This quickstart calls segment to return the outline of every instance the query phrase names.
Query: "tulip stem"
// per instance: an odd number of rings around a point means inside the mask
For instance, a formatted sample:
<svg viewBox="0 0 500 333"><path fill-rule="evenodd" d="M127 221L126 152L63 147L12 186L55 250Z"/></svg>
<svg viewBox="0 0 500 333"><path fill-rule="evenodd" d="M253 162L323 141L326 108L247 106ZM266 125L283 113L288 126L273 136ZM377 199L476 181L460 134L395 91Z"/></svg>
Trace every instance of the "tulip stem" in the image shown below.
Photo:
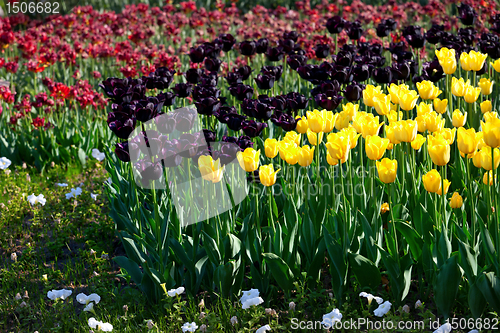
<svg viewBox="0 0 500 333"><path fill-rule="evenodd" d="M317 172L316 176L318 184L319 184L320 180L320 158L319 154L320 154L319 150L320 146L320 133L316 133L317 137L316 153L316 156Z"/></svg>
<svg viewBox="0 0 500 333"><path fill-rule="evenodd" d="M500 251L500 236L498 235L499 227L499 222L497 209L496 198L496 187L495 180L496 182L495 160L494 147L491 147L492 172L492 180L491 185L492 189L491 194L492 192L492 201L493 205L491 209L494 216L495 224L495 233L497 233L496 238L496 251ZM490 186L490 183L488 183L488 186Z"/></svg>
<svg viewBox="0 0 500 333"><path fill-rule="evenodd" d="M344 220L345 222L344 229L345 227L346 229L348 220L347 219L347 206L345 194L344 185L344 181L342 164L342 160L339 160L339 163L338 163L340 171L340 175L342 191L342 196L343 202L344 208L343 206L344 216Z"/></svg>
<svg viewBox="0 0 500 333"><path fill-rule="evenodd" d="M475 199L473 193L472 194L473 189L473 185L471 179L472 178L470 172L470 159L466 156L465 155L466 163L467 181L467 185L469 189L468 198L470 201L471 212L471 216L472 244L475 249L476 242L475 231L477 222L476 220L475 203Z"/></svg>
<svg viewBox="0 0 500 333"><path fill-rule="evenodd" d="M386 185L389 186L389 192L388 196L389 202L389 208L391 216L391 221L393 229L393 233L394 237L396 252L398 252L398 245L396 229L395 224L396 220L395 222L393 211L392 198L391 198L394 192L394 189L392 185L391 187L391 184Z"/></svg>
<svg viewBox="0 0 500 333"><path fill-rule="evenodd" d="M453 112L452 99L452 76L450 73L448 76L447 74L447 79L446 83L447 87L448 96L449 114L448 112L449 117L451 116Z"/></svg>
<svg viewBox="0 0 500 333"><path fill-rule="evenodd" d="M446 197L444 183L444 182L446 175L446 167L444 164L441 168L441 191L442 215L442 221L444 225L445 228L448 228L446 220L446 214L445 216L446 210L446 205L445 207Z"/></svg>
<svg viewBox="0 0 500 333"><path fill-rule="evenodd" d="M272 187L270 186L268 186L269 202L269 216L270 220L269 220L273 230L273 237L276 233L275 226L273 220L272 202Z"/></svg>

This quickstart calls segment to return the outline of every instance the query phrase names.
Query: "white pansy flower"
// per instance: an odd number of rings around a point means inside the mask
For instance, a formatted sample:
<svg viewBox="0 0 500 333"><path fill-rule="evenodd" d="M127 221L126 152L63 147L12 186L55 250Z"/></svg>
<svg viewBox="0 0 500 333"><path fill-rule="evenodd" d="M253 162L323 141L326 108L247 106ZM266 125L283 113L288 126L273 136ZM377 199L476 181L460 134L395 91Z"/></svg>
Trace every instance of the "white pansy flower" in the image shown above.
<svg viewBox="0 0 500 333"><path fill-rule="evenodd" d="M263 333L272 329L271 328L269 325L265 325L256 330L256 333Z"/></svg>
<svg viewBox="0 0 500 333"><path fill-rule="evenodd" d="M4 170L8 168L11 165L11 161L5 157L1 157L0 160L0 170Z"/></svg>
<svg viewBox="0 0 500 333"><path fill-rule="evenodd" d="M338 309L335 309L330 312L330 313L323 315L323 319L322 324L325 325L326 328L332 328L335 324L336 322L340 322L343 316Z"/></svg>
<svg viewBox="0 0 500 333"><path fill-rule="evenodd" d="M66 183L56 183L56 186L61 187L68 187L68 184Z"/></svg>
<svg viewBox="0 0 500 333"><path fill-rule="evenodd" d="M10 257L12 261L16 262L17 260L17 254L14 252L13 252Z"/></svg>
<svg viewBox="0 0 500 333"><path fill-rule="evenodd" d="M190 322L192 323L186 322L188 323L184 323L184 324L181 328L183 333L184 332L194 332L196 331L198 327L196 323L194 322Z"/></svg>
<svg viewBox="0 0 500 333"><path fill-rule="evenodd" d="M374 312L375 316L382 317L387 313L390 311L392 304L388 301L383 302L385 303L380 304L378 308L374 310Z"/></svg>
<svg viewBox="0 0 500 333"><path fill-rule="evenodd" d="M230 318L230 321L233 326L236 326L234 325L238 324L238 318L235 316L234 316Z"/></svg>
<svg viewBox="0 0 500 333"><path fill-rule="evenodd" d="M60 298L64 300L72 294L72 290L69 290L64 289L60 290L52 290L48 292L47 293L47 297L52 300L56 300Z"/></svg>
<svg viewBox="0 0 500 333"><path fill-rule="evenodd" d="M449 323L445 323L432 333L450 333L452 329L451 325Z"/></svg>
<svg viewBox="0 0 500 333"><path fill-rule="evenodd" d="M89 327L93 329L97 329L101 331L107 332L111 332L113 330L113 326L112 325L108 323L104 323L100 321L98 321L93 317L92 317L88 319L88 323Z"/></svg>
<svg viewBox="0 0 500 333"><path fill-rule="evenodd" d="M182 295L180 294L184 293L185 289L184 287L179 287L175 289L172 289L167 292L168 296L173 297L177 296L178 295Z"/></svg>
<svg viewBox="0 0 500 333"><path fill-rule="evenodd" d="M263 303L265 301L260 297L256 297L249 299L245 300L242 305L242 309L247 309L251 307L252 306L256 306Z"/></svg>
<svg viewBox="0 0 500 333"><path fill-rule="evenodd" d="M93 307L94 307L94 303L93 302L89 302L91 303L87 304L83 310L84 311L90 312L94 312Z"/></svg>
<svg viewBox="0 0 500 333"><path fill-rule="evenodd" d="M250 289L250 290L242 292L242 297L240 298L240 302L243 304L246 300L260 296L260 293L258 289Z"/></svg>
<svg viewBox="0 0 500 333"><path fill-rule="evenodd" d="M29 203L33 206L37 204L38 203L42 205L43 207L46 203L46 200L43 194L39 194L38 196L35 196L34 193L33 194L28 196L27 199Z"/></svg>
<svg viewBox="0 0 500 333"><path fill-rule="evenodd" d="M293 301L289 303L289 309L292 311L294 311L296 307L295 301L294 303Z"/></svg>
<svg viewBox="0 0 500 333"><path fill-rule="evenodd" d="M422 303L420 300L417 300L415 304L415 308L418 308L424 305Z"/></svg>
<svg viewBox="0 0 500 333"><path fill-rule="evenodd" d="M93 200L97 200L98 195L96 194L91 193L90 195Z"/></svg>
<svg viewBox="0 0 500 333"><path fill-rule="evenodd" d="M410 312L410 308L409 306L405 304L402 308L402 311L406 313L409 313Z"/></svg>
<svg viewBox="0 0 500 333"><path fill-rule="evenodd" d="M66 199L75 198L81 194L82 193L82 189L79 187L75 188L77 189L72 188L70 193L67 193L66 195Z"/></svg>
<svg viewBox="0 0 500 333"><path fill-rule="evenodd" d="M100 302L101 298L98 294L94 293L91 294L87 296L86 294L82 293L81 293L76 296L76 300L81 304L87 305L88 304L91 302L95 302L95 304L98 304Z"/></svg>
<svg viewBox="0 0 500 333"><path fill-rule="evenodd" d="M379 304L383 303L383 299L379 297L373 295L369 293L363 292L362 292L358 295L361 297L363 297L367 298L369 306L374 299L378 304Z"/></svg>
<svg viewBox="0 0 500 333"><path fill-rule="evenodd" d="M92 156L99 161L101 161L105 159L105 153L100 152L99 150L94 148L93 150L92 148Z"/></svg>

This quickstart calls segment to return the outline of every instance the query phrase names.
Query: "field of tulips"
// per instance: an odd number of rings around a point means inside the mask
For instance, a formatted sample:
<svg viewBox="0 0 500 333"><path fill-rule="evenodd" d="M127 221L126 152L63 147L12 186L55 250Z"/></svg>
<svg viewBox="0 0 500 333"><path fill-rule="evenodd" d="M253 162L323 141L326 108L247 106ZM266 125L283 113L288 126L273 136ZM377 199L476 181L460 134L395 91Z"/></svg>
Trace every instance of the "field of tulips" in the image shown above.
<svg viewBox="0 0 500 333"><path fill-rule="evenodd" d="M293 8L267 9L259 5L244 13L233 3L216 2L216 10L201 9L192 1L153 7L143 4L126 6L120 13L87 6L74 8L70 13L36 20L20 14L0 18L0 79L0 170L0 184L27 165L42 176L58 165L83 172L104 165L108 178L102 185L108 214L123 253L112 258L119 277L139 291L151 307L161 303L170 311L205 297L218 308L217 298L228 301L252 318L245 322L224 314L232 311L221 306L222 326L204 317L181 314L161 331L185 332L294 330L294 313L305 321L319 321L314 330L338 329L351 318L365 317L373 321L424 320L426 327L412 331L495 331L500 311L500 168L500 4L493 0L430 1L426 4L392 1L376 6L356 1L323 2L312 7L308 1L297 1ZM29 205L25 218L44 221L42 208L49 200L40 192L27 197ZM307 310L295 310L305 294L329 295L327 302L307 301ZM102 331L117 330L121 322L103 323L91 317L87 326ZM79 296L75 298L99 319L93 307L100 299ZM65 288L46 295L55 302L72 296ZM76 204L83 191L78 187L65 195ZM268 307L261 319L258 312L263 302ZM2 229L14 222L0 219ZM444 325L430 325L437 318Z"/></svg>

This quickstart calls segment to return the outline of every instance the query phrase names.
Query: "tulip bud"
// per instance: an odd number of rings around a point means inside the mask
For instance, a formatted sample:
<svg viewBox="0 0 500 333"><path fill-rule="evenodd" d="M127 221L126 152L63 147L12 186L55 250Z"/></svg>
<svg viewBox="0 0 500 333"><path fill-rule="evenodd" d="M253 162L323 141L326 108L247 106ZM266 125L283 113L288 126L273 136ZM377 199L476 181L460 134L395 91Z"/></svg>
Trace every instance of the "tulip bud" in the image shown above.
<svg viewBox="0 0 500 333"><path fill-rule="evenodd" d="M422 134L417 134L416 138L412 141L411 140L411 145L413 149L419 151L424 142L426 142L426 138L421 135Z"/></svg>
<svg viewBox="0 0 500 333"><path fill-rule="evenodd" d="M440 114L444 114L446 112L447 108L448 100L446 99L440 100L439 98L435 98L437 99L434 99L433 103L435 111Z"/></svg>
<svg viewBox="0 0 500 333"><path fill-rule="evenodd" d="M481 103L480 104L480 108L482 113L484 114L488 112L491 112L492 108L492 104L490 100L486 100Z"/></svg>
<svg viewBox="0 0 500 333"><path fill-rule="evenodd" d="M449 49L445 47L444 47L439 50L435 50L435 53L442 68L445 74L452 74L456 71L457 65L455 54L455 50L453 49Z"/></svg>
<svg viewBox="0 0 500 333"><path fill-rule="evenodd" d="M491 170L486 172L485 172L483 176L483 183L486 185L493 186L494 183L495 185L497 178L497 176L493 177L493 174Z"/></svg>
<svg viewBox="0 0 500 333"><path fill-rule="evenodd" d="M274 158L278 153L278 142L277 140L273 138L274 139L267 138L265 141L265 153L268 158Z"/></svg>
<svg viewBox="0 0 500 333"><path fill-rule="evenodd" d="M463 96L466 102L470 104L476 102L478 98L481 91L481 88L477 87L473 87L469 85L467 87L466 85L464 96Z"/></svg>
<svg viewBox="0 0 500 333"><path fill-rule="evenodd" d="M276 175L281 169L274 171L274 168L272 164L268 164L270 165L264 165L260 166L259 171L259 175L261 183L265 186L271 186L275 184L276 180Z"/></svg>
<svg viewBox="0 0 500 333"><path fill-rule="evenodd" d="M491 94L493 90L493 86L494 82L489 79L483 78L482 77L478 83L478 85L481 89L481 93L484 95L489 95Z"/></svg>
<svg viewBox="0 0 500 333"><path fill-rule="evenodd" d="M500 73L500 59L495 60L494 62L490 62L490 63L495 70L496 72Z"/></svg>
<svg viewBox="0 0 500 333"><path fill-rule="evenodd" d="M297 116L296 119L301 119L297 121L297 125L296 128L297 132L301 134L305 134L307 132L308 128L308 121L306 117L304 116Z"/></svg>
<svg viewBox="0 0 500 333"><path fill-rule="evenodd" d="M260 150L256 151L252 148L247 148L242 152L238 152L237 157L239 163L242 169L243 169L247 172L252 172L258 169L260 154Z"/></svg>
<svg viewBox="0 0 500 333"><path fill-rule="evenodd" d="M397 164L398 166L397 160L391 160L387 158L385 158L380 161L376 161L376 165L379 177L381 181L387 184L387 183L391 183L395 181L397 174Z"/></svg>
<svg viewBox="0 0 500 333"><path fill-rule="evenodd" d="M492 117L488 121L484 122L481 122L481 129L482 127L483 137L484 141L488 146L496 148L500 147L500 119Z"/></svg>
<svg viewBox="0 0 500 333"><path fill-rule="evenodd" d="M459 109L457 109L453 112L452 117L452 125L455 127L461 127L465 125L467 118L467 113L466 111L464 115Z"/></svg>
<svg viewBox="0 0 500 333"><path fill-rule="evenodd" d="M451 208L456 209L454 208L459 208L461 207L463 203L463 199L458 192L454 192L450 200L450 204Z"/></svg>
<svg viewBox="0 0 500 333"><path fill-rule="evenodd" d="M365 149L367 157L372 160L378 160L382 157L386 150L388 145L389 145L390 141L389 139L382 138L378 136L367 136L365 142Z"/></svg>

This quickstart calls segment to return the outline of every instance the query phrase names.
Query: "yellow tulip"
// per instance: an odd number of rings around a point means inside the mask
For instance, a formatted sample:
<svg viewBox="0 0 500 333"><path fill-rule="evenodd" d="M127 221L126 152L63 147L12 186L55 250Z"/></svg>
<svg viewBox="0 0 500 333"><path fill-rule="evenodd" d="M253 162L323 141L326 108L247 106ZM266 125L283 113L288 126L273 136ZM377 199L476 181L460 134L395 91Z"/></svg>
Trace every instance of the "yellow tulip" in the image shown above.
<svg viewBox="0 0 500 333"><path fill-rule="evenodd" d="M349 120L352 122L358 112L359 106L358 104L353 104L350 102L342 106L343 112L349 115Z"/></svg>
<svg viewBox="0 0 500 333"><path fill-rule="evenodd" d="M350 145L350 149L354 149L357 145L358 139L361 135L362 134L358 134L354 128L355 127L350 126L343 129L338 133L341 135L348 136L349 138Z"/></svg>
<svg viewBox="0 0 500 333"><path fill-rule="evenodd" d="M364 138L365 138L370 135L377 135L379 131L380 128L382 127L383 123L379 123L379 118L378 116L376 117L367 117L363 123L361 123L361 133L363 137Z"/></svg>
<svg viewBox="0 0 500 333"><path fill-rule="evenodd" d="M397 140L401 142L410 142L414 140L416 138L418 129L418 125L417 121L413 120L403 120L395 123L398 125L395 128L395 132L396 140Z"/></svg>
<svg viewBox="0 0 500 333"><path fill-rule="evenodd" d="M350 120L350 116L347 112L343 111L339 113L336 119L335 125L335 129L340 130L349 126Z"/></svg>
<svg viewBox="0 0 500 333"><path fill-rule="evenodd" d="M384 214L390 210L389 204L386 202L382 204L380 210L380 214Z"/></svg>
<svg viewBox="0 0 500 333"><path fill-rule="evenodd" d="M426 138L421 135L422 134L417 134L416 138L412 141L411 140L411 145L413 149L419 151L424 142L426 142Z"/></svg>
<svg viewBox="0 0 500 333"><path fill-rule="evenodd" d="M441 66L442 67L445 74L452 74L456 71L457 65L455 51L454 49L449 49L445 47L444 47L439 50L435 50L435 53Z"/></svg>
<svg viewBox="0 0 500 333"><path fill-rule="evenodd" d="M334 159L328 152L327 154L327 162L328 164L333 166L337 165L339 161L337 160L339 159Z"/></svg>
<svg viewBox="0 0 500 333"><path fill-rule="evenodd" d="M243 169L247 172L251 172L256 171L259 165L260 151L253 150L255 149L249 147L244 150L244 152L238 152L237 154L237 158L240 165L242 169Z"/></svg>
<svg viewBox="0 0 500 333"><path fill-rule="evenodd" d="M372 160L378 160L382 157L386 150L390 142L390 140L385 138L382 138L378 136L367 136L365 142L365 149L367 157Z"/></svg>
<svg viewBox="0 0 500 333"><path fill-rule="evenodd" d="M198 165L202 178L213 183L217 183L220 182L223 176L224 168L221 164L220 159L213 160L212 156L208 155L201 155L198 160Z"/></svg>
<svg viewBox="0 0 500 333"><path fill-rule="evenodd" d="M471 71L471 68L469 64L469 57L468 53L464 52L462 52L460 56L460 63L463 70L467 71Z"/></svg>
<svg viewBox="0 0 500 333"><path fill-rule="evenodd" d="M486 172L485 172L483 176L483 183L486 185L493 186L491 185L495 184L497 179L497 175L496 174L493 178L493 174L491 170Z"/></svg>
<svg viewBox="0 0 500 333"><path fill-rule="evenodd" d="M306 133L308 128L309 128L308 125L307 117L303 116L297 116L296 119L301 119L297 121L297 125L296 128L297 132L301 134L305 134Z"/></svg>
<svg viewBox="0 0 500 333"><path fill-rule="evenodd" d="M458 192L454 192L450 200L450 205L452 209L456 209L461 207L463 204L463 199Z"/></svg>
<svg viewBox="0 0 500 333"><path fill-rule="evenodd" d="M286 161L286 151L292 148L293 147L297 147L296 143L291 141L279 141L278 144L278 148L279 154L281 159Z"/></svg>
<svg viewBox="0 0 500 333"><path fill-rule="evenodd" d="M328 133L332 131L334 127L338 114L335 114L331 111L323 110L322 113L324 121L324 125L323 132Z"/></svg>
<svg viewBox="0 0 500 333"><path fill-rule="evenodd" d="M490 63L495 70L495 71L500 73L500 59L495 60L494 62L490 62Z"/></svg>
<svg viewBox="0 0 500 333"><path fill-rule="evenodd" d="M380 115L386 115L390 112L391 108L391 100L390 95L386 95L382 94L378 96L374 96L373 101L376 112Z"/></svg>
<svg viewBox="0 0 500 333"><path fill-rule="evenodd" d="M400 110L399 114L395 111L391 111L387 116L389 123L398 121L399 120L403 119L403 114Z"/></svg>
<svg viewBox="0 0 500 333"><path fill-rule="evenodd" d="M426 129L430 131L430 132L434 132L441 131L444 127L445 119L442 118L440 114L435 113L437 112L432 112L425 115L424 116Z"/></svg>
<svg viewBox="0 0 500 333"><path fill-rule="evenodd" d="M481 91L481 88L477 87L467 86L465 90L464 97L465 101L468 103L475 103L478 98Z"/></svg>
<svg viewBox="0 0 500 333"><path fill-rule="evenodd" d="M463 153L464 154L471 154L475 152L477 148L478 143L476 139L476 133L474 128L468 129L463 128L465 127L459 127L457 133L457 143L459 151Z"/></svg>
<svg viewBox="0 0 500 333"><path fill-rule="evenodd" d="M322 142L324 133L322 132L318 134L313 132L309 129L307 131L307 135L309 143L314 146L317 146L318 144L318 135L319 137L319 143L321 143Z"/></svg>
<svg viewBox="0 0 500 333"><path fill-rule="evenodd" d="M427 192L434 193L442 192L441 191L441 176L437 170L433 169L428 172L422 176L422 180L425 188Z"/></svg>
<svg viewBox="0 0 500 333"><path fill-rule="evenodd" d="M467 60L468 58L468 64L472 71L480 71L482 68L488 55L483 53L472 50L471 50L468 55Z"/></svg>
<svg viewBox="0 0 500 333"><path fill-rule="evenodd" d="M417 82L417 84L416 84L420 97L425 100L431 99L432 100L436 98L443 92L430 81L425 80L421 82Z"/></svg>
<svg viewBox="0 0 500 333"><path fill-rule="evenodd" d="M487 112L483 114L483 115L485 122L488 122L494 119L498 119L498 114L495 112Z"/></svg>
<svg viewBox="0 0 500 333"><path fill-rule="evenodd" d="M430 136L427 137L428 145L428 151L431 158L434 164L441 166L445 165L449 162L450 158L450 146L444 137L440 136L436 136L438 137Z"/></svg>
<svg viewBox="0 0 500 333"><path fill-rule="evenodd" d="M323 119L323 115L320 111L316 110L311 111L307 111L307 119L309 128L312 132L317 133L322 132L325 126L325 120Z"/></svg>
<svg viewBox="0 0 500 333"><path fill-rule="evenodd" d="M397 122L394 122L385 127L385 132L386 136L390 141L393 144L398 144L402 141L399 141L396 137L396 133L398 125L399 126Z"/></svg>
<svg viewBox="0 0 500 333"><path fill-rule="evenodd" d="M500 163L500 151L498 148L494 148L494 165L492 165L492 152L490 147L483 147L481 150L481 167L486 170L492 170L492 168L497 169Z"/></svg>
<svg viewBox="0 0 500 333"><path fill-rule="evenodd" d="M433 136L436 137L440 136L444 138L450 146L454 141L455 140L456 128L450 129L452 128L443 128L441 131L432 133Z"/></svg>
<svg viewBox="0 0 500 333"><path fill-rule="evenodd" d="M412 90L408 90L406 91L400 91L399 98L399 103L402 109L406 111L408 111L412 110L415 106L418 99L418 94L416 91Z"/></svg>
<svg viewBox="0 0 500 333"><path fill-rule="evenodd" d="M479 82L478 81L478 85L481 89L481 93L484 95L489 95L492 93L493 89L494 81L489 80L491 79L481 78Z"/></svg>
<svg viewBox="0 0 500 333"><path fill-rule="evenodd" d="M482 132L476 132L476 136L477 148L479 150L486 146L486 143L484 141L484 133Z"/></svg>
<svg viewBox="0 0 500 333"><path fill-rule="evenodd" d="M300 148L299 147L299 151L298 162L300 166L305 167L309 166L312 162L313 160L315 147L311 148L307 145Z"/></svg>
<svg viewBox="0 0 500 333"><path fill-rule="evenodd" d="M463 97L467 86L470 86L470 82L468 79L466 83L463 78L457 79L454 77L452 77L452 81L451 86L452 94L458 97Z"/></svg>
<svg viewBox="0 0 500 333"><path fill-rule="evenodd" d="M294 145L289 145L283 151L284 160L289 164L294 165L298 163L299 159L300 148Z"/></svg>
<svg viewBox="0 0 500 333"><path fill-rule="evenodd" d="M376 161L376 165L379 177L381 181L387 184L387 183L391 183L395 181L397 173L397 164L398 166L397 160L391 160L387 158L385 158L380 161Z"/></svg>
<svg viewBox="0 0 500 333"><path fill-rule="evenodd" d="M380 85L376 87L372 85L366 85L365 89L363 91L363 100L364 104L370 107L374 107L374 97L382 94Z"/></svg>
<svg viewBox="0 0 500 333"><path fill-rule="evenodd" d="M438 98L437 98L433 100L434 108L438 114L443 114L446 112L447 108L448 100L446 99L441 100Z"/></svg>
<svg viewBox="0 0 500 333"><path fill-rule="evenodd" d="M496 148L500 147L500 119L491 117L488 121L484 122L481 122L481 127L482 129L484 142L490 147L492 147Z"/></svg>
<svg viewBox="0 0 500 333"><path fill-rule="evenodd" d="M464 115L459 109L457 109L453 112L452 117L452 125L455 127L461 127L465 125L467 118L467 113L466 111Z"/></svg>
<svg viewBox="0 0 500 333"><path fill-rule="evenodd" d="M301 144L300 143L300 134L294 131L290 131L286 133L284 139L283 137L283 141L286 141L293 142L297 145Z"/></svg>
<svg viewBox="0 0 500 333"><path fill-rule="evenodd" d="M275 139L267 138L265 141L265 155L269 158L273 158L277 156L278 152L278 141Z"/></svg>
<svg viewBox="0 0 500 333"><path fill-rule="evenodd" d="M432 104L428 104L424 102L421 102L416 106L417 110L417 116L422 116L429 113L433 111L433 107ZM435 105L436 101L436 100L440 100L435 98L434 103Z"/></svg>
<svg viewBox="0 0 500 333"><path fill-rule="evenodd" d="M374 117L373 114L361 111L357 113L354 119L352 124L358 133L361 133L361 128L362 124L367 120L364 119L371 119Z"/></svg>
<svg viewBox="0 0 500 333"><path fill-rule="evenodd" d="M492 104L490 100L486 100L481 103L480 104L480 108L482 113L484 114L488 112L491 112L492 108Z"/></svg>
<svg viewBox="0 0 500 333"><path fill-rule="evenodd" d="M477 150L476 152L472 154L473 163L475 167L480 168L482 167L481 163L482 159L482 152L481 150Z"/></svg>
<svg viewBox="0 0 500 333"><path fill-rule="evenodd" d="M350 141L349 136L337 133L333 133L328 136L328 141L326 144L328 151L332 158L341 161L341 163L345 163L348 159L350 148Z"/></svg>
<svg viewBox="0 0 500 333"><path fill-rule="evenodd" d="M389 86L388 90L391 97L391 102L394 104L399 104L399 95L401 88L402 87L393 83Z"/></svg>
<svg viewBox="0 0 500 333"><path fill-rule="evenodd" d="M271 186L275 184L276 182L276 175L281 169L274 171L274 168L272 164L268 164L270 165L262 165L259 169L259 174L260 182L265 186Z"/></svg>

